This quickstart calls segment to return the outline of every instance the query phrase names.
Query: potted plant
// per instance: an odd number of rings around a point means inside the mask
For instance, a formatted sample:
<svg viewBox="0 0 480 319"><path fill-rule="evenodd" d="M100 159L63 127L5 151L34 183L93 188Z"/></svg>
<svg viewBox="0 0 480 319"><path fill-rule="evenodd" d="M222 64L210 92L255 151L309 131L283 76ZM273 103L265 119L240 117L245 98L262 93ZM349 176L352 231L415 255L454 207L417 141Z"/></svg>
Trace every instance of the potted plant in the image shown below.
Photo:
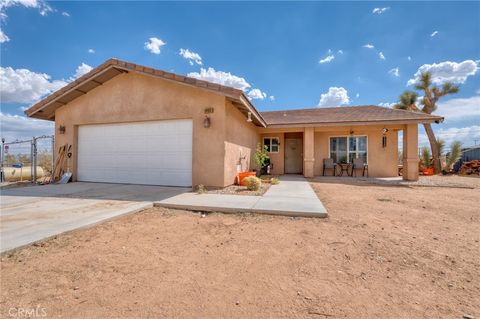
<svg viewBox="0 0 480 319"><path fill-rule="evenodd" d="M263 175L266 174L267 170L267 166L269 165L270 159L268 153L268 149L266 145L262 146L259 142L256 147L256 151L254 157L257 168L256 173L257 177L260 177L263 173Z"/></svg>
<svg viewBox="0 0 480 319"><path fill-rule="evenodd" d="M434 171L432 159L429 147L423 146L421 150L421 171L423 175L428 176L433 175Z"/></svg>

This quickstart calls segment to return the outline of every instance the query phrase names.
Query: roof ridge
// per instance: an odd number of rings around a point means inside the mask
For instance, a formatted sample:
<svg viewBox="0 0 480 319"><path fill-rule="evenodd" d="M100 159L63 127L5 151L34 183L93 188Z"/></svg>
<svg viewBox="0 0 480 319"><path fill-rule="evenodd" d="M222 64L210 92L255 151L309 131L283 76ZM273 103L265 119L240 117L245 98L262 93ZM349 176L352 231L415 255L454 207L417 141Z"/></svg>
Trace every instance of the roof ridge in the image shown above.
<svg viewBox="0 0 480 319"><path fill-rule="evenodd" d="M409 111L397 109L376 105L366 104L368 105L360 105L344 106L324 107L313 107L307 108L287 109L281 110L267 111L263 111L259 113L264 113L285 112L291 112L298 111L303 110L301 111L320 110L337 109L354 108L358 108L373 107L388 110L397 111L397 110L409 112L411 113L411 111ZM419 112L414 112L417 113L425 114L427 113Z"/></svg>

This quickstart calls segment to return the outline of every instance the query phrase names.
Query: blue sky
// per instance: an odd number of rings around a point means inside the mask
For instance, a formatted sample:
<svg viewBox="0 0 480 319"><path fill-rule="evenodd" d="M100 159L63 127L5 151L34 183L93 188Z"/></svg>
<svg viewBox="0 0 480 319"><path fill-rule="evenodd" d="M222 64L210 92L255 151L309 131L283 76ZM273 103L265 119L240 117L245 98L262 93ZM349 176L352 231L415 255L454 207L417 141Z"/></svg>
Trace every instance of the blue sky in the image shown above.
<svg viewBox="0 0 480 319"><path fill-rule="evenodd" d="M446 117L446 123L434 126L439 135L448 141L457 138L467 144L480 143L480 2L265 2L259 3L221 2L169 3L153 2L44 2L37 0L0 0L2 17L1 24L1 89L2 135L8 139L52 132L51 124L23 119L23 109L37 100L111 57L244 88L259 111L310 107L390 104L396 102L401 91L413 88L406 83L414 81L419 68L432 71L440 83L448 78L461 86L461 93L443 98L438 112ZM420 143L427 142L422 134Z"/></svg>

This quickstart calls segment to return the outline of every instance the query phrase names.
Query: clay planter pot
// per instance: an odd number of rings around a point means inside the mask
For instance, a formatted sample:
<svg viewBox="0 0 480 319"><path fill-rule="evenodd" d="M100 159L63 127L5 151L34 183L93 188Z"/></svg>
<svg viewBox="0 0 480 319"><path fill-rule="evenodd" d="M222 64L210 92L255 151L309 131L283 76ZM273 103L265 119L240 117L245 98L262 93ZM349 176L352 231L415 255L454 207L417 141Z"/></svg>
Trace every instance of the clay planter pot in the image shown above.
<svg viewBox="0 0 480 319"><path fill-rule="evenodd" d="M422 169L422 174L425 176L430 176L434 175L434 169L432 168L426 168Z"/></svg>

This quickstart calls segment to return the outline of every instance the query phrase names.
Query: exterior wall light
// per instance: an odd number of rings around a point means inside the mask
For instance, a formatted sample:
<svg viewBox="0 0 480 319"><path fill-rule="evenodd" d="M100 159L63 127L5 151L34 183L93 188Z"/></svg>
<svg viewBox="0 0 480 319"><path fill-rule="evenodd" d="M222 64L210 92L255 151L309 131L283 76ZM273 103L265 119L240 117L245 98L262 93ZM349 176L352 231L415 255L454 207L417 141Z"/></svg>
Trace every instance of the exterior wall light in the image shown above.
<svg viewBox="0 0 480 319"><path fill-rule="evenodd" d="M382 148L386 148L387 146L387 138L386 134L389 130L387 128L383 128L382 131Z"/></svg>
<svg viewBox="0 0 480 319"><path fill-rule="evenodd" d="M207 115L206 115L204 120L203 123L204 128L209 128L211 124L211 121L209 116Z"/></svg>
<svg viewBox="0 0 480 319"><path fill-rule="evenodd" d="M65 134L66 130L66 127L62 125L60 126L59 127L59 133L61 134Z"/></svg>

